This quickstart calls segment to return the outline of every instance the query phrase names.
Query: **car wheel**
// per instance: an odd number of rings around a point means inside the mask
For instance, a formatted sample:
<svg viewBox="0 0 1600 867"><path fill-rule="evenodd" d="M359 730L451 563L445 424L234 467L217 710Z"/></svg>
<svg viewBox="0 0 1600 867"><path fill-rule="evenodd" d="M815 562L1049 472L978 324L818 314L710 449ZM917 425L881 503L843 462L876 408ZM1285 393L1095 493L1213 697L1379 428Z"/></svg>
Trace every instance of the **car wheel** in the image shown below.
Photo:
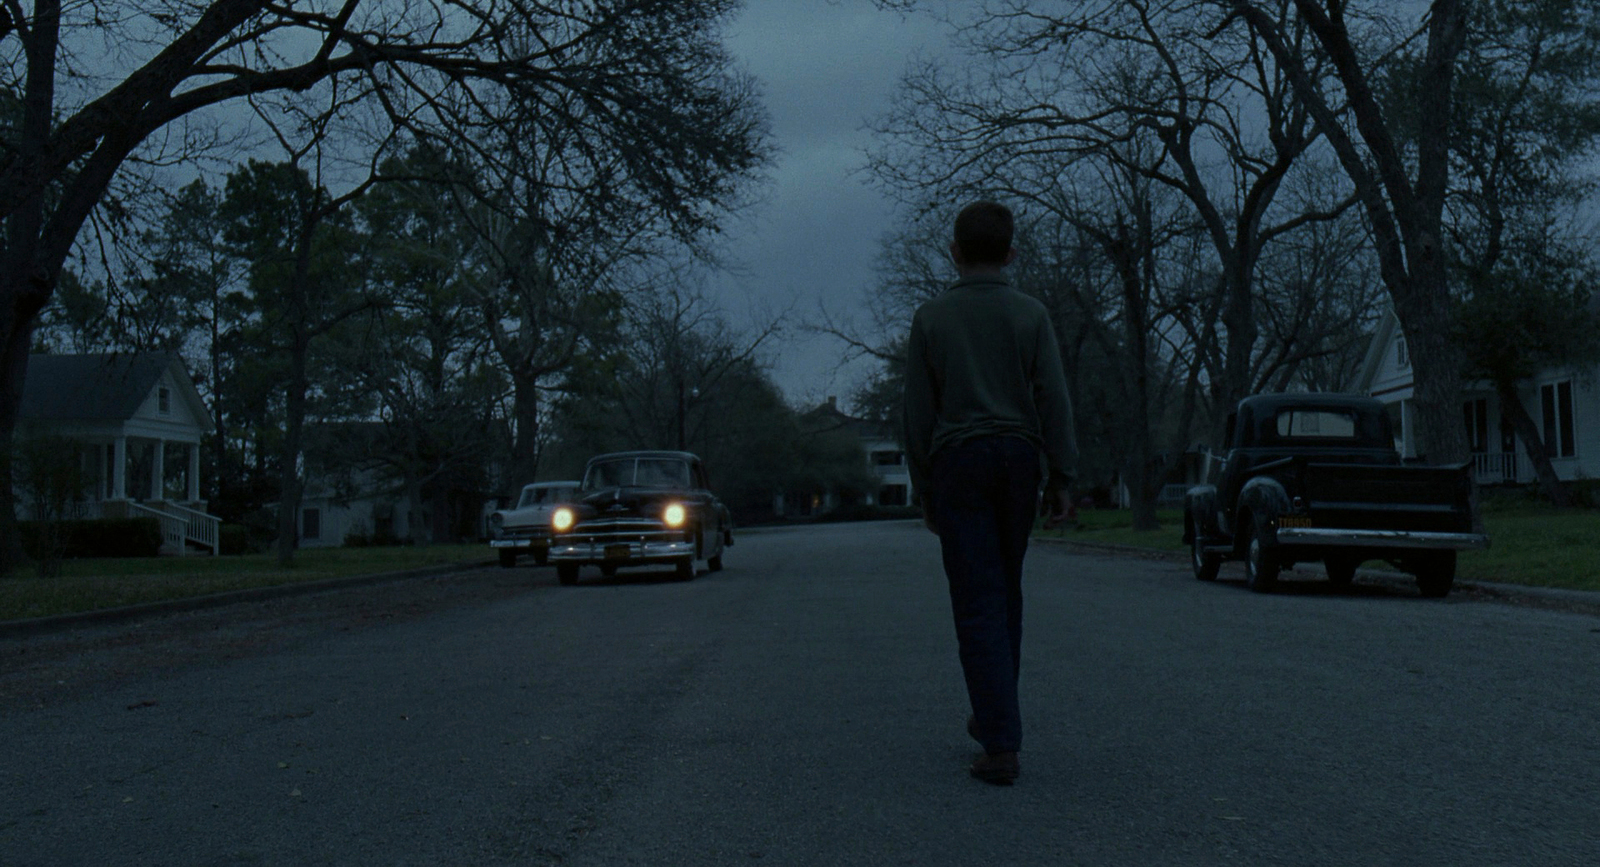
<svg viewBox="0 0 1600 867"><path fill-rule="evenodd" d="M1246 584L1250 590L1263 593L1269 592L1274 588L1281 568L1276 552L1264 543L1263 538L1265 534L1265 520L1257 519L1252 522L1247 543L1245 563L1246 567Z"/></svg>
<svg viewBox="0 0 1600 867"><path fill-rule="evenodd" d="M675 565L675 575L678 580L685 581L692 580L695 576L694 558L690 557L686 557L677 561Z"/></svg>
<svg viewBox="0 0 1600 867"><path fill-rule="evenodd" d="M498 552L499 563L501 567L510 568L516 566L517 555L514 550L503 549Z"/></svg>
<svg viewBox="0 0 1600 867"><path fill-rule="evenodd" d="M1455 551L1443 551L1429 554L1419 559L1415 575L1419 590L1422 596L1428 598L1442 598L1448 595L1452 588L1455 575L1457 557Z"/></svg>
<svg viewBox="0 0 1600 867"><path fill-rule="evenodd" d="M1355 572L1361 562L1352 557L1337 556L1324 558L1324 566L1329 581L1336 586L1346 587L1352 584Z"/></svg>
<svg viewBox="0 0 1600 867"><path fill-rule="evenodd" d="M1205 540L1196 529L1193 533L1192 552L1192 565L1194 574L1197 579L1203 581L1214 581L1218 575L1221 562L1221 556L1204 550Z"/></svg>
<svg viewBox="0 0 1600 867"><path fill-rule="evenodd" d="M707 565L708 571L713 572L721 571L723 567L722 556L720 553L707 559Z"/></svg>
<svg viewBox="0 0 1600 867"><path fill-rule="evenodd" d="M558 582L563 585L573 585L577 583L579 571L579 564L575 563L564 563L558 563L556 567Z"/></svg>
<svg viewBox="0 0 1600 867"><path fill-rule="evenodd" d="M535 564L541 566L548 564L548 550L536 550L533 555Z"/></svg>

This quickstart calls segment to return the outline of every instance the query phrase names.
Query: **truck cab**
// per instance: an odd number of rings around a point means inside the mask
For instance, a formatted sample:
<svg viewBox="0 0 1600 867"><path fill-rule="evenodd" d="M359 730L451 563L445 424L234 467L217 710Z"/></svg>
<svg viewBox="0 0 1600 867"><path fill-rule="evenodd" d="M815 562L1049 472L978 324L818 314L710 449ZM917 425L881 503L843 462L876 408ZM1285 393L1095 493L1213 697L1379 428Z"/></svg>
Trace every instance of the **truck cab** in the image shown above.
<svg viewBox="0 0 1600 867"><path fill-rule="evenodd" d="M1212 484L1195 485L1185 494L1185 542L1190 544L1195 575L1202 580L1214 580L1223 561L1244 560L1247 584L1256 591L1271 590L1280 571L1301 562L1322 561L1331 581L1348 584L1360 563L1380 558L1415 576L1424 596L1444 596L1453 585L1456 551L1487 546L1488 538L1474 531L1472 479L1467 465L1444 467L1404 465L1396 449L1389 417L1382 403L1369 397L1328 393L1260 394L1243 399L1227 421L1224 452Z"/></svg>

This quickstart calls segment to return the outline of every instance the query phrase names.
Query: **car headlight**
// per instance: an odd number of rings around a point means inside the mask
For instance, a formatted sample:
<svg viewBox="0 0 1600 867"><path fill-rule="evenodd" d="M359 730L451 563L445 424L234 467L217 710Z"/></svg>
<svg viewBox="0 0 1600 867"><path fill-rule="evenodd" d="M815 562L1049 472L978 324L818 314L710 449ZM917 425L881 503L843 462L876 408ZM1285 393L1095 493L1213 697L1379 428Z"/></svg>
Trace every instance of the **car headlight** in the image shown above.
<svg viewBox="0 0 1600 867"><path fill-rule="evenodd" d="M561 507L556 509L552 516L552 527L557 532L563 532L571 528L575 522L575 514L572 509L565 507Z"/></svg>
<svg viewBox="0 0 1600 867"><path fill-rule="evenodd" d="M667 526L673 528L681 527L684 523L687 517L687 513L685 508L682 504L676 503L672 503L667 506L663 512L663 519Z"/></svg>

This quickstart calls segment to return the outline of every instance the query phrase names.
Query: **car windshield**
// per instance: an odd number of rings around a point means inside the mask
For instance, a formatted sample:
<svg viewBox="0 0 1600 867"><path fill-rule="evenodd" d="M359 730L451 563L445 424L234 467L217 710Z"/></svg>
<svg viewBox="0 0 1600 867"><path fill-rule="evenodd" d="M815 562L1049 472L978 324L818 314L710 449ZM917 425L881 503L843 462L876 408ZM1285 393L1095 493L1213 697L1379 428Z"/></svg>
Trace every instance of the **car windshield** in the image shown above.
<svg viewBox="0 0 1600 867"><path fill-rule="evenodd" d="M591 465L584 480L584 487L589 490L628 486L683 488L689 486L690 475L687 463L681 460L670 458L624 458L598 462Z"/></svg>

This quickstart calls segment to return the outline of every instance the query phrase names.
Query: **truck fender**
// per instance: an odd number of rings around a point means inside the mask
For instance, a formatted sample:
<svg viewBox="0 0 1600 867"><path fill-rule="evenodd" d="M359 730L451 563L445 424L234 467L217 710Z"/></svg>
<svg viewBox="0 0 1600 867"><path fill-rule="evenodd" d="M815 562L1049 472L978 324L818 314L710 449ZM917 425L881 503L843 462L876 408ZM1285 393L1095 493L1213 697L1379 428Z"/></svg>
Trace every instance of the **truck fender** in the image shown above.
<svg viewBox="0 0 1600 867"><path fill-rule="evenodd" d="M1185 495L1185 517L1183 543L1193 543L1196 532L1203 538L1215 538L1217 534L1216 488L1211 485L1198 485L1189 488Z"/></svg>
<svg viewBox="0 0 1600 867"><path fill-rule="evenodd" d="M1270 528L1274 526L1275 519L1290 512L1290 501L1286 491L1278 480L1270 476L1257 476L1247 481L1240 491L1235 514L1237 526L1243 527L1246 520L1255 521L1259 520ZM1269 536L1262 539L1263 544L1276 544L1275 533L1269 529ZM1240 532L1236 534L1236 538L1244 538L1247 534Z"/></svg>

